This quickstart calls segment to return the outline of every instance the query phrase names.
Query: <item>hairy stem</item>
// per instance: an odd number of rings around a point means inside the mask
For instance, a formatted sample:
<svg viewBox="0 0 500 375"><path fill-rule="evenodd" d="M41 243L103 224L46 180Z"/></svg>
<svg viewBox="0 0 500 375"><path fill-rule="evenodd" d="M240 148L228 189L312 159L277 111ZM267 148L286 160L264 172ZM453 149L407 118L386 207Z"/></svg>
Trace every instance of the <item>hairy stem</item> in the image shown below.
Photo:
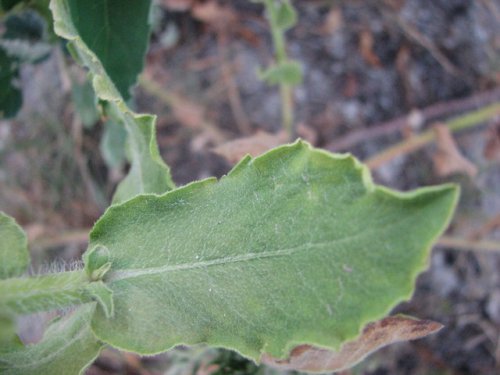
<svg viewBox="0 0 500 375"><path fill-rule="evenodd" d="M13 314L25 314L56 309L84 303L92 301L92 297L86 288L91 284L84 270L65 272L25 278L15 278L0 280L0 304L2 311L6 311Z"/></svg>
<svg viewBox="0 0 500 375"><path fill-rule="evenodd" d="M265 0L264 3L267 13L269 22L271 27L271 32L276 58L277 65L286 62L288 58L286 52L286 45L284 32L277 24L277 8L274 0ZM290 140L293 140L295 136L294 122L293 95L293 87L285 83L280 83L281 113L283 127L286 131Z"/></svg>

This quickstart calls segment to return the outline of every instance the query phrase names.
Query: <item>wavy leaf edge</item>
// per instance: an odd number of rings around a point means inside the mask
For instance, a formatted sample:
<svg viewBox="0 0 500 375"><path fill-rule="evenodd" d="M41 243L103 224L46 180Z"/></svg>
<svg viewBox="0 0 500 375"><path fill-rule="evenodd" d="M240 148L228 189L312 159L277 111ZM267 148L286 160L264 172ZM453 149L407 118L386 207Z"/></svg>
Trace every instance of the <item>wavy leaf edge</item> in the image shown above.
<svg viewBox="0 0 500 375"><path fill-rule="evenodd" d="M452 218L453 213L459 198L460 188L457 184L449 183L418 188L410 191L397 191L374 183L369 168L350 153L334 153L313 147L307 142L298 138L294 143L282 145L256 157L247 155L226 174L219 179L212 177L192 182L162 194L141 194L121 203L110 206L95 224L89 235L90 244L97 234L105 225L106 219L116 211L128 206L132 206L138 202L152 198L168 199L169 197L204 188L207 185L212 185L224 179L236 176L238 172L252 164L265 162L268 158L272 158L287 150L291 151L295 150L328 157L333 161L350 160L358 173L366 190L365 194L380 190L385 194L403 200L410 200L422 194L449 190L453 195L452 203L447 214L447 218L431 240L422 244L424 263L416 266L410 276L413 286L419 274L428 267L428 257L434 243L447 228ZM361 321L357 333L345 338L336 345L332 346L321 345L316 342L289 340L276 360L285 360L293 349L301 345L308 345L327 350L338 350L346 343L360 337L366 326L388 316L395 306L402 302L409 300L413 294L414 288L410 292L395 299L383 314ZM120 350L147 356L160 354L179 346L191 346L201 344L215 346L208 342L191 343L187 342L179 342L162 350L149 352L133 351L109 341L99 335L91 323L91 328L95 336L101 341ZM214 345L218 347L231 350L256 363L261 363L261 356L267 353L265 344L261 349L260 356L252 357L240 351L234 347L221 346Z"/></svg>

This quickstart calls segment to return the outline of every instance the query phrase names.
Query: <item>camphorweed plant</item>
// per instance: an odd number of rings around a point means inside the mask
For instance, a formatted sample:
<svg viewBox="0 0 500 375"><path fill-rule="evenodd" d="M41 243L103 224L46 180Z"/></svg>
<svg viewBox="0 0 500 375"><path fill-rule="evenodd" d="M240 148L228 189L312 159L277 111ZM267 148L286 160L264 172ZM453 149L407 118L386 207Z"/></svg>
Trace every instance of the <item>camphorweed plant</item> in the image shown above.
<svg viewBox="0 0 500 375"><path fill-rule="evenodd" d="M138 0L121 7L108 0L85 1L81 0L51 0L55 32L66 40L73 57L88 69L97 96L127 130L131 171L118 187L113 202L91 230L83 269L30 277L24 276L29 263L26 235L10 216L0 215L0 373L5 374L81 374L105 346L146 355L164 352L180 344L200 344L231 349L250 359L279 368L318 372L332 371L350 367L372 351L391 342L418 338L440 328L438 323L401 316L386 316L395 305L411 296L417 274L426 268L430 247L447 226L458 198L458 189L450 184L401 193L373 184L368 168L348 154L333 154L314 148L301 140L274 149L258 157L245 157L222 179L209 178L176 188L159 154L154 131L155 116L133 113L124 99L142 66L142 60L147 44L150 1ZM18 315L64 308L72 305L73 313L52 322L40 343L25 346L18 337L13 323Z"/></svg>

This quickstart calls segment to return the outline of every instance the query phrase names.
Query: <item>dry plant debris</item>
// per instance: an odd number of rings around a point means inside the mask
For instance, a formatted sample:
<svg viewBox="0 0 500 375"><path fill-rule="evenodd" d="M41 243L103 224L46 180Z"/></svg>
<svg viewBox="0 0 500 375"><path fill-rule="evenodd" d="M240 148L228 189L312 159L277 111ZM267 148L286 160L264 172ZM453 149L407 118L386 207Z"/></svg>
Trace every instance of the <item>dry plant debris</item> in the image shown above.
<svg viewBox="0 0 500 375"><path fill-rule="evenodd" d="M353 366L358 363L371 353L389 344L417 339L439 331L444 325L433 321L422 320L401 316L390 316L379 321L368 324L359 337L343 345L338 352L308 345L301 345L294 348L287 359L277 359L267 355L262 356L263 363L285 370L291 369L301 371L320 373L344 370Z"/></svg>

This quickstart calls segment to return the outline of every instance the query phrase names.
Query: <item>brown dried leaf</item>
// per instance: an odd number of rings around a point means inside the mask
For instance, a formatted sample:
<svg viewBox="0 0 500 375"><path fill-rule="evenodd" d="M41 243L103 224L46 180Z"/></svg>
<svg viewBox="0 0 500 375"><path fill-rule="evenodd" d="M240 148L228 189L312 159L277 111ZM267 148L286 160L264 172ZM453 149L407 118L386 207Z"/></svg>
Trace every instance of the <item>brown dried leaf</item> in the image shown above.
<svg viewBox="0 0 500 375"><path fill-rule="evenodd" d="M499 121L488 129L487 134L487 139L486 144L484 150L484 157L488 160L500 160L500 121Z"/></svg>
<svg viewBox="0 0 500 375"><path fill-rule="evenodd" d="M365 60L368 63L373 66L379 67L382 65L380 60L374 51L374 38L372 34L368 31L362 31L360 35L360 39L359 46L361 55Z"/></svg>
<svg viewBox="0 0 500 375"><path fill-rule="evenodd" d="M191 145L191 151L195 152L199 152L204 149L209 145L219 144L225 141L227 138L223 131L221 130L207 118L204 107L199 104L180 94L173 92L168 94L167 100L171 107L174 117L178 121L184 126L196 132L196 136L192 138Z"/></svg>
<svg viewBox="0 0 500 375"><path fill-rule="evenodd" d="M198 130L202 128L205 121L205 111L203 107L196 103L190 100L186 97L176 93L171 93L169 96L169 100L173 113L174 117L183 125L191 129Z"/></svg>
<svg viewBox="0 0 500 375"><path fill-rule="evenodd" d="M185 11L189 10L192 6L194 2L194 0L162 0L162 4L168 9L172 11L179 11L177 12Z"/></svg>
<svg viewBox="0 0 500 375"><path fill-rule="evenodd" d="M444 124L436 124L434 128L437 146L437 150L433 158L434 165L436 172L439 176L447 176L454 173L464 173L473 178L477 173L477 169L476 166L463 156L457 146L452 136L448 127Z"/></svg>
<svg viewBox="0 0 500 375"><path fill-rule="evenodd" d="M322 29L323 27L323 32L327 34L333 34L340 29L343 25L343 17L341 8L335 6L330 9L330 10L327 15L324 23Z"/></svg>
<svg viewBox="0 0 500 375"><path fill-rule="evenodd" d="M266 354L262 354L261 361L266 364L284 370L291 370L313 372L318 373L344 370L355 365L373 352L387 345L397 342L418 339L439 331L443 326L439 323L428 320L421 320L409 317L399 316L390 316L376 322L370 323L365 327L361 335L356 339L345 343L338 352L333 351L308 345L300 345L294 348L287 359L276 359Z"/></svg>
<svg viewBox="0 0 500 375"><path fill-rule="evenodd" d="M222 29L236 22L237 16L233 9L228 6L221 5L216 1L207 1L202 3L196 3L192 8L192 13L193 17L218 29Z"/></svg>
<svg viewBox="0 0 500 375"><path fill-rule="evenodd" d="M225 143L213 149L212 151L226 159L229 163L233 164L237 162L246 155L257 156L268 150L286 142L287 140L287 134L283 131L273 134L260 130L258 130L254 135L233 140Z"/></svg>

